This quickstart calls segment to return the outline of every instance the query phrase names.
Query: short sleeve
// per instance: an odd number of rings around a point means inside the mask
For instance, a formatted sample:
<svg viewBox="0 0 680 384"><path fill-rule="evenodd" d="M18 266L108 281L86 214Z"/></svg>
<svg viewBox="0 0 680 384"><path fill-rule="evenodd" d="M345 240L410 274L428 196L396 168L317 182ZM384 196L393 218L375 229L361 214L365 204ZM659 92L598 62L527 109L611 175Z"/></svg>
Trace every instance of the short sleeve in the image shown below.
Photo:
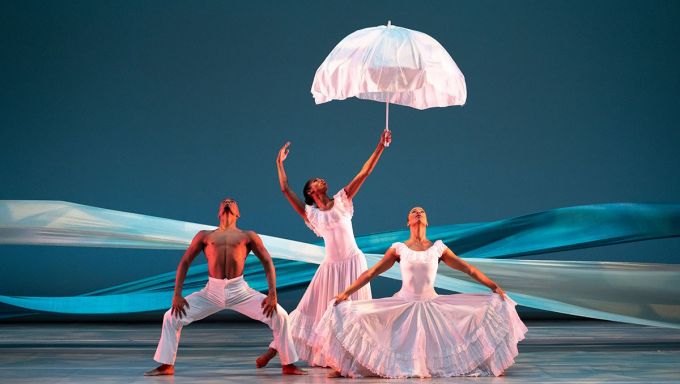
<svg viewBox="0 0 680 384"><path fill-rule="evenodd" d="M305 223L310 230L312 230L317 237L322 237L322 236L310 222L306 221L305 222Z"/></svg>
<svg viewBox="0 0 680 384"><path fill-rule="evenodd" d="M435 249L439 257L441 257L447 248L446 244L441 240L436 240L433 246L433 247L437 247Z"/></svg>
<svg viewBox="0 0 680 384"><path fill-rule="evenodd" d="M404 244L400 242L394 242L390 247L390 248L394 248L398 256L401 256L402 246L403 248Z"/></svg>
<svg viewBox="0 0 680 384"><path fill-rule="evenodd" d="M343 188L333 196L335 200L334 204L340 203L339 206L345 216L352 218L353 216L354 209L353 205L353 201L347 196L346 192Z"/></svg>
<svg viewBox="0 0 680 384"><path fill-rule="evenodd" d="M321 233L319 232L315 226L315 224L317 220L318 211L314 206L306 205L305 206L305 212L307 219L305 223L309 229L310 229L314 232L317 237L322 237Z"/></svg>

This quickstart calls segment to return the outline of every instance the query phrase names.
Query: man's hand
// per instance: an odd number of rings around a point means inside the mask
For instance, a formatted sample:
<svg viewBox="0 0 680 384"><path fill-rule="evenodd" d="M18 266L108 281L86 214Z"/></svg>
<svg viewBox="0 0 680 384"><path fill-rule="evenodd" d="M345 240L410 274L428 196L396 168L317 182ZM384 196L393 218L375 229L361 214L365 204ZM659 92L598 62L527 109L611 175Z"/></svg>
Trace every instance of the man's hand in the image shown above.
<svg viewBox="0 0 680 384"><path fill-rule="evenodd" d="M345 293L344 292L342 293L337 295L334 299L335 299L334 306L338 305L341 302L348 300L349 297L350 296Z"/></svg>
<svg viewBox="0 0 680 384"><path fill-rule="evenodd" d="M270 294L265 297L265 299L261 302L261 306L263 309L263 314L267 317L272 317L272 315L276 312L277 308L277 298L276 294Z"/></svg>
<svg viewBox="0 0 680 384"><path fill-rule="evenodd" d="M185 307L188 309L190 307L188 303L185 298L180 295L175 295L172 301L171 314L180 318L180 319L184 316L186 316L186 312Z"/></svg>
<svg viewBox="0 0 680 384"><path fill-rule="evenodd" d="M283 162L286 158L289 152L289 149L288 149L291 143L290 142L286 142L282 148L280 150L277 157L277 163L283 163Z"/></svg>

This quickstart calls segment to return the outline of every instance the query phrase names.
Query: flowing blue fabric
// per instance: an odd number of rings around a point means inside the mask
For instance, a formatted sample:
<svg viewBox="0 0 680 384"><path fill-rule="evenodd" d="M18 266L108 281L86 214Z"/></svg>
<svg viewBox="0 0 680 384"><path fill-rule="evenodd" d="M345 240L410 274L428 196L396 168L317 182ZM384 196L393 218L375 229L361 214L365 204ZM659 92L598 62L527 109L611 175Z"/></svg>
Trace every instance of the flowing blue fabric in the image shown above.
<svg viewBox="0 0 680 384"><path fill-rule="evenodd" d="M428 227L428 238L441 240L459 256L479 258L506 258L607 245L676 236L680 236L680 204L648 204L614 203L562 208L491 222ZM364 252L384 253L393 242L400 241L409 238L409 230L404 230L357 237L357 243Z"/></svg>
<svg viewBox="0 0 680 384"><path fill-rule="evenodd" d="M500 283L518 303L533 308L615 321L680 328L680 266L671 264L514 260L497 260L517 256L667 237L680 236L680 204L603 204L564 208L494 222L431 227L427 231L430 239L442 239L457 253ZM185 249L196 231L215 227L62 202L48 201L0 201L0 244L58 245L163 249ZM0 296L0 302L29 310L79 314L128 313L166 309L171 298L175 272L163 274L73 297L22 297ZM268 236L260 236L275 260L278 290L282 290L307 285L324 255L320 246ZM446 290L461 292L487 292L486 288L469 280L467 276L442 266L435 285ZM384 251L394 241L405 240L409 235L404 230L359 237L357 242L365 252ZM245 278L254 289L266 289L266 279L257 259L249 258L246 263ZM201 288L206 282L207 266L203 264L191 268L184 287L187 294ZM400 280L398 268L394 267L382 275ZM367 253L369 265L376 263L382 255Z"/></svg>

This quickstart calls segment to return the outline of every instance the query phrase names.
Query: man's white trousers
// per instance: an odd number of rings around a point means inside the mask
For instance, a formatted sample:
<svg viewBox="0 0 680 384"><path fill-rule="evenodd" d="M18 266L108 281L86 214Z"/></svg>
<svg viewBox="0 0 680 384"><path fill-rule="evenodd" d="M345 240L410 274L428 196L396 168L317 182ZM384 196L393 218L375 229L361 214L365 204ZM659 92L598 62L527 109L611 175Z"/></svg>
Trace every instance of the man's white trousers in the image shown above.
<svg viewBox="0 0 680 384"><path fill-rule="evenodd" d="M277 350L282 364L290 364L298 360L298 357L291 336L288 314L281 306L277 304L277 310L271 317L267 317L263 314L261 304L267 296L250 288L242 276L231 279L220 279L210 278L206 286L200 291L193 293L186 297L189 306L186 310L186 315L181 318L171 314L170 309L164 314L161 337L154 358L158 363L174 365L176 357L182 327L224 309L231 309L266 324L272 329L274 338L270 346Z"/></svg>

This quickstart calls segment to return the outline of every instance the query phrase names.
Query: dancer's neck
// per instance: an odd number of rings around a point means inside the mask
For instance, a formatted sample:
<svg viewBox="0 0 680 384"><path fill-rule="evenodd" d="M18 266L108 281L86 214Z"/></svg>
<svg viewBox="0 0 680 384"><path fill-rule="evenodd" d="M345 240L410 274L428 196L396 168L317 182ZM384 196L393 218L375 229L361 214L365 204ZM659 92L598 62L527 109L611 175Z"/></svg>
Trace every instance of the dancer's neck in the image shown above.
<svg viewBox="0 0 680 384"><path fill-rule="evenodd" d="M233 216L230 215L229 217L224 217L220 219L220 224L218 228L220 230L226 230L237 229L237 225L236 224L237 218Z"/></svg>
<svg viewBox="0 0 680 384"><path fill-rule="evenodd" d="M326 210L332 207L333 202L334 201L327 196L326 194L320 196L318 195L313 195L312 197L318 209L322 210Z"/></svg>
<svg viewBox="0 0 680 384"><path fill-rule="evenodd" d="M417 223L419 224L412 225L410 228L410 238L409 240L413 242L420 243L427 242L426 231L427 226L422 223Z"/></svg>

